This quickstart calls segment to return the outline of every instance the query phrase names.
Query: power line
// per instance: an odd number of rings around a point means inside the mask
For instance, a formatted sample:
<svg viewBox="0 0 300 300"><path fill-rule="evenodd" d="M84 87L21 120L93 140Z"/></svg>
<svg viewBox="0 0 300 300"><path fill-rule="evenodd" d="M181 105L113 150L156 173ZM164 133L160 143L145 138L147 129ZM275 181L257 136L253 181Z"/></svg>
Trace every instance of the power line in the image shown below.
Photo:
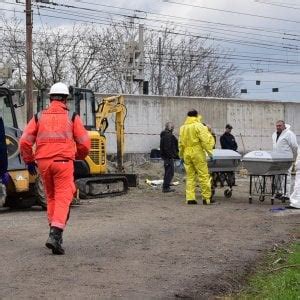
<svg viewBox="0 0 300 300"><path fill-rule="evenodd" d="M249 54L260 55L264 55L267 53L262 53L256 52L250 51L252 52L243 51L244 54ZM268 56L280 56L283 54L277 53L268 53ZM25 31L24 30L14 29L15 32L25 33ZM291 57L298 57L298 54L293 54L289 53L288 56ZM0 28L2 31L6 31L10 32L9 30L5 28L0 26ZM33 32L34 35L38 35L41 33L37 32ZM248 56L251 57L260 59L260 57L254 56ZM68 45L66 44L61 44L64 45ZM113 42L116 43L116 41ZM239 55L242 56L244 56L243 55ZM123 27L122 25L121 27ZM100 48L99 46L98 48Z"/></svg>
<svg viewBox="0 0 300 300"><path fill-rule="evenodd" d="M296 65L300 64L300 60L293 60L279 59L242 55L230 54L232 53L222 55L215 53L208 53L204 55L207 57L224 60L234 60L247 62L252 63L250 62L257 63L263 63L271 65L271 64ZM174 57L185 57L190 59L190 61L195 61L202 58L203 54L200 53L196 50L192 50L188 49L186 54L177 54L176 52L178 49L168 47L161 55L164 56L168 56L172 55ZM157 54L157 49L146 45L146 48L149 49L148 54L153 55ZM9 45L9 47L16 49L23 49L26 47L23 45ZM107 49L102 46L101 47L93 45L93 49L101 50ZM60 43L56 46L69 46L69 44L65 43ZM82 45L79 48L90 50L92 49ZM82 54L82 52L77 51L73 51L74 54L79 53L77 54ZM41 50L37 47L34 47L35 50ZM49 34L49 42L51 42L51 37ZM3 43L2 45L7 47L8 45ZM122 43L119 44L122 45Z"/></svg>
<svg viewBox="0 0 300 300"><path fill-rule="evenodd" d="M257 28L246 26L235 25L231 24L227 24L215 22L205 21L201 20L182 17L164 14L160 14L148 11L144 11L138 10L138 12L142 12L148 15L149 14L158 15L164 17L164 20L150 19L149 17L145 18L145 21L149 20L150 21L155 21L166 22L165 17L188 20L190 22L192 21L199 22L216 25L224 26L228 26L250 30L264 31L272 33L289 35L293 35L288 33L280 31L268 30L267 30L263 28ZM110 5L94 4L97 5L107 7L114 7L119 9L123 9L128 11L136 12L137 10L130 9L112 6ZM115 14L117 13L105 11L98 11L100 13ZM52 9L54 8L47 7L43 5L44 6L40 6L41 8L54 10ZM72 8L78 9L82 9L81 7L75 6L73 4ZM21 5L19 4L13 3L9 3L7 4L16 5ZM186 26L190 26L195 27L195 25L191 25L185 24ZM83 1L85 2L83 3L91 3L89 2ZM179 23L177 24L181 25L184 23ZM121 15L126 17L128 16L126 15ZM93 9L89 9L89 10L94 11Z"/></svg>
<svg viewBox="0 0 300 300"><path fill-rule="evenodd" d="M69 8L77 9L87 11L93 12L97 12L104 13L104 11L101 11L93 8L84 7L80 7L72 5L63 4L52 2L51 1L50 5L59 6ZM127 15L116 13L112 13L115 15L125 17L132 17L131 15ZM135 16L134 18L139 19L143 19L145 18ZM40 6L43 7L48 7L46 6Z"/></svg>
<svg viewBox="0 0 300 300"><path fill-rule="evenodd" d="M241 40L229 39L219 37L201 36L200 35L195 33L196 34L190 33L188 34L184 31L177 30L177 32L175 31L168 31L169 34L178 35L197 38L214 41L226 42L227 43L233 44L250 46L265 49L270 49L279 51L294 50L300 50L300 47L299 47L295 45L287 44L287 46L275 46L272 44L262 43L260 39L258 42L253 42L245 40ZM109 25L113 24L112 23L94 22L95 21L84 20L78 20L83 22L94 24ZM42 16L46 16L54 18L73 20L76 20L75 19L63 17L59 17L45 14ZM156 27L152 26L152 30L157 32L164 33L164 30L160 29ZM113 23L116 26L121 27L126 27L126 26L118 24L119 23ZM68 13L70 15L74 15L69 13ZM76 21L78 21L77 18Z"/></svg>
<svg viewBox="0 0 300 300"><path fill-rule="evenodd" d="M157 13L152 11L138 10L134 9L130 9L122 7L118 7L114 6L88 2L86 1L76 0L76 2L78 2L90 4L99 6L115 8L117 9L135 12L138 12L143 13L147 15L152 14L150 15L155 15L160 16L164 18L165 21L166 18L172 18L184 20L196 22L205 23L230 27L247 29L249 30L253 30L261 32L262 31L264 32L277 33L281 34L288 30L281 29L280 31L268 30L265 28L260 27L258 28L247 26L232 24L228 24L224 23L207 21L207 20L196 19L188 17L176 16L168 14ZM289 33L284 33L287 34Z"/></svg>
<svg viewBox="0 0 300 300"><path fill-rule="evenodd" d="M270 2L259 0L254 0L254 2L263 4L267 5L280 7L292 9L294 10L295 9L299 10L300 8L300 6L298 5L287 4L283 4L279 2Z"/></svg>
<svg viewBox="0 0 300 300"><path fill-rule="evenodd" d="M175 32L171 34L181 34L177 32L178 33ZM180 35L189 36L186 34L182 34ZM111 24L104 23L106 25L110 25ZM125 27L123 25L120 27ZM199 37L198 35L197 37ZM53 17L53 16L52 15L52 17ZM60 16L60 18L61 18L61 17ZM93 23L94 25L94 22ZM103 24L103 23L102 23L102 24Z"/></svg>
<svg viewBox="0 0 300 300"><path fill-rule="evenodd" d="M255 43L251 41L257 40L259 43L258 47L259 46L262 48L274 49L275 50L280 49L298 50L298 47L295 45L287 44L284 46L273 46L273 44L270 44L262 43L262 40L257 39L253 39L249 41L239 41L227 39L216 37L214 38L208 37L208 39L214 40L227 42L230 43L235 43L241 45L243 45L252 46L248 43L251 43L256 46ZM70 13L65 11L64 14L80 16L83 16L78 14ZM199 37L198 35L198 38L205 38L207 37ZM176 34L176 32L173 32L173 34ZM44 16L48 16L50 15L46 15ZM51 16L49 17L53 17L55 16ZM187 34L185 33L184 33L185 35ZM74 7L76 6L71 6Z"/></svg>
<svg viewBox="0 0 300 300"><path fill-rule="evenodd" d="M274 46L271 44L264 43L264 40L254 39L252 37L252 41L256 40L259 42L259 46L263 48L266 46L272 49L276 49L275 50L279 48L279 49L283 48L285 49L296 50L300 49L298 46L290 44L286 44L285 46L278 47L280 46ZM207 37L208 39L214 40L218 40L227 42L231 42L240 44L247 43L245 44L249 46L249 43L251 43L251 39L250 41L242 41L244 42L233 40L216 37L214 38ZM202 37L198 36L200 38L206 38L206 37ZM252 44L256 44L258 43L252 42ZM67 13L71 15L73 14L69 13ZM175 31L174 34L176 34Z"/></svg>
<svg viewBox="0 0 300 300"><path fill-rule="evenodd" d="M187 27L188 28L201 28L201 26L196 26L191 24L187 24L175 22L179 25L182 26L182 25ZM260 34L245 32L243 32L235 31L231 30L232 32L248 34L253 35L264 36L264 38L267 36ZM146 21L158 21L155 19L153 20L148 17L146 18L142 18ZM98 12L105 13L116 14L111 12L106 12L100 11ZM75 6L70 6L73 8L82 9L82 8ZM159 20L160 22L167 23L168 21L163 20ZM219 30L226 31L222 29L217 29L213 28L216 30ZM276 36L268 36L271 37L277 38ZM211 27L207 27L206 25L206 28L210 28L211 30ZM282 34L282 32L278 33L278 32L275 33ZM148 12L144 11L142 12L146 13ZM284 33L287 35L290 35L288 34ZM285 38L283 39L287 39L289 38ZM118 13L117 15L119 15ZM122 16L124 16L123 14ZM136 18L138 18L137 16ZM280 38L282 38L281 36ZM294 38L293 40L295 40ZM228 33L228 30L227 31Z"/></svg>
<svg viewBox="0 0 300 300"><path fill-rule="evenodd" d="M275 50L280 51L285 51L286 49L293 50L298 50L298 47L284 46L273 46L273 44L269 44L265 43L246 41L240 40L228 39L216 37L206 37L190 33L190 34L185 33L187 32L181 31L180 33L179 29L176 33L176 31L170 31L168 32L169 34L178 35L197 38L214 41L224 42L227 43L239 45L249 46L258 48ZM52 18L64 19L65 20L70 20L78 22L78 21L93 24L107 25L111 25L112 23L112 22L108 23L102 22L96 22L88 20L80 20L66 17L62 17L54 16L46 14L40 14L40 15ZM160 29L153 28L152 30L157 32L164 33L164 30ZM126 26L118 24L119 23L113 23L116 26L121 27L126 27ZM67 13L63 13L66 14L72 15L73 14ZM21 13L23 13L19 11L15 12ZM6 9L0 9L1 10L8 10ZM38 15L36 14L34 13L34 15Z"/></svg>
<svg viewBox="0 0 300 300"><path fill-rule="evenodd" d="M247 13L240 12L236 11L220 9L203 6L191 4L176 2L177 1L166 0L165 2L169 3L183 6L187 6L195 8L199 8L209 10L223 12L233 14L248 16L266 19L268 19L280 21L295 23L299 24L300 22L300 21L286 19L278 18L267 16L260 15Z"/></svg>

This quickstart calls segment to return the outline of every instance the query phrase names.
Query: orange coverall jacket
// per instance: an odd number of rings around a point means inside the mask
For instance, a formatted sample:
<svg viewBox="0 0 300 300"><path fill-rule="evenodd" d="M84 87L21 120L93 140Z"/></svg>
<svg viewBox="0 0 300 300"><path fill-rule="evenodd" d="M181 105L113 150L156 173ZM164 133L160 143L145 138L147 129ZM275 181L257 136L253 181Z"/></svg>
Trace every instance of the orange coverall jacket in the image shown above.
<svg viewBox="0 0 300 300"><path fill-rule="evenodd" d="M75 118L74 121L70 120L67 107L63 102L53 100L50 104L49 108L43 111L42 112L37 123L35 117L32 118L25 128L20 141L20 149L23 159L27 164L36 160L48 158L68 159L72 160L77 159L84 159L88 154L90 147L90 140L81 120L78 114ZM36 149L34 154L32 146L36 143Z"/></svg>

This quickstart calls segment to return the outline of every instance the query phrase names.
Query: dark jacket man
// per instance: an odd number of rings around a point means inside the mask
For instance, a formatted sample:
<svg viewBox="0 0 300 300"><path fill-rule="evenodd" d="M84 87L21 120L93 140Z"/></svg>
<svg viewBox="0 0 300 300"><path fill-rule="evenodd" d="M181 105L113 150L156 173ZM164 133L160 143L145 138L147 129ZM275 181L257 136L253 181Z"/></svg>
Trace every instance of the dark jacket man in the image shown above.
<svg viewBox="0 0 300 300"><path fill-rule="evenodd" d="M161 157L164 161L164 168L165 170L163 186L163 192L170 192L174 191L174 189L170 189L170 185L173 177L174 175L174 159L178 157L178 140L173 134L174 125L170 122L168 122L167 124L166 122L165 130L162 131L160 135L161 139L160 140L160 145Z"/></svg>
<svg viewBox="0 0 300 300"><path fill-rule="evenodd" d="M222 150L223 149L227 149L237 151L238 147L237 142L236 144L235 137L231 134L232 126L229 124L227 124L225 128L225 130L224 134L220 137L220 142Z"/></svg>
<svg viewBox="0 0 300 300"><path fill-rule="evenodd" d="M228 123L225 127L225 131L223 135L220 138L221 149L227 149L235 151L237 151L238 147L237 142L236 144L235 138L231 133L231 131L233 127L229 124ZM230 179L230 184L235 185L235 173L233 172L227 172L227 184ZM223 186L226 179L226 177L224 173L222 173L220 178L221 182L221 186Z"/></svg>

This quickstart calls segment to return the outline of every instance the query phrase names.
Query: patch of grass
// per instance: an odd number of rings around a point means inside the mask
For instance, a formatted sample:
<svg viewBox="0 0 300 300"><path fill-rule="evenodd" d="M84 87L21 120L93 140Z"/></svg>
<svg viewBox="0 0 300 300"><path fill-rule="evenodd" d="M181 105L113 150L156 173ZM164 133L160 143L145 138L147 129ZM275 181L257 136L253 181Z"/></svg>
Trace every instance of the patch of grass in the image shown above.
<svg viewBox="0 0 300 300"><path fill-rule="evenodd" d="M269 255L267 262L258 272L249 279L248 287L241 293L229 298L240 299L261 299L284 300L293 300L300 299L300 242L296 242L289 247L288 249L284 248L277 249L275 253Z"/></svg>

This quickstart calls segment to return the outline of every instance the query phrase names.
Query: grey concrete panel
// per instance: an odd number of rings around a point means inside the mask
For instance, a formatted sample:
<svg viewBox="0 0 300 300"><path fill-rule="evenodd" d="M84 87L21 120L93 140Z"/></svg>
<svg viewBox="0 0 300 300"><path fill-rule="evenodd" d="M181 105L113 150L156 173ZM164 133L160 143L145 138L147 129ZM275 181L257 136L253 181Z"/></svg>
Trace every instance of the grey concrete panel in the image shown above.
<svg viewBox="0 0 300 300"><path fill-rule="evenodd" d="M242 144L245 152L252 150L259 149L271 149L272 145L271 136L275 129L275 124L278 119L283 118L284 112L284 105L280 103L250 102L228 102L227 111L227 121L232 124L233 128L232 133L236 136L238 144ZM244 150L239 147L239 150Z"/></svg>
<svg viewBox="0 0 300 300"><path fill-rule="evenodd" d="M287 104L285 105L285 109L284 118L285 122L291 125L291 130L296 134L298 143L300 146L300 105L298 104Z"/></svg>

